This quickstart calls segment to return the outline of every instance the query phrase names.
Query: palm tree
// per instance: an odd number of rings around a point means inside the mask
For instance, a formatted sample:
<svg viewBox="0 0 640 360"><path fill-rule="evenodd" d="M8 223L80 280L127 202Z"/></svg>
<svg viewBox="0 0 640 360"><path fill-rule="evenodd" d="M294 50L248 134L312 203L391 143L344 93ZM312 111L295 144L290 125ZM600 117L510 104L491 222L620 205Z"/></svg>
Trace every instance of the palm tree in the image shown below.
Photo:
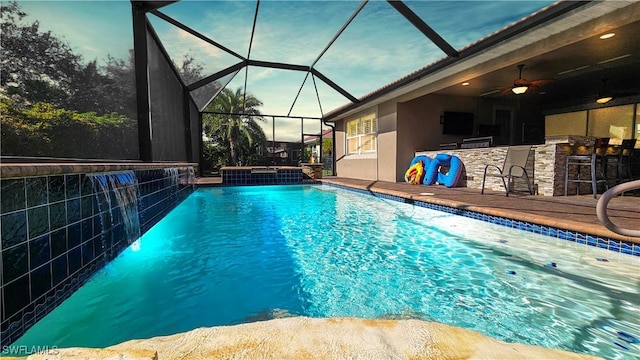
<svg viewBox="0 0 640 360"><path fill-rule="evenodd" d="M266 137L262 129L255 120L264 121L258 108L262 105L262 102L250 94L245 94L240 87L235 92L225 87L205 110L220 113L203 118L204 123L203 127L205 134L215 141L224 142L229 151L229 160L232 165L239 165L239 161L240 157L247 158L253 147L256 144L260 145L266 142Z"/></svg>

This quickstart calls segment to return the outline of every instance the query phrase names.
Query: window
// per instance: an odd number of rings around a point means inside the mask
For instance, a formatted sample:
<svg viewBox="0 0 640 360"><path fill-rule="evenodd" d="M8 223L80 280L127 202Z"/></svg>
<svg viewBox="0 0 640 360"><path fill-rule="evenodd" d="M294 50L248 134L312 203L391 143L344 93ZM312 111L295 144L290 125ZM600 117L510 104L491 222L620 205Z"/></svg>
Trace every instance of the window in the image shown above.
<svg viewBox="0 0 640 360"><path fill-rule="evenodd" d="M589 110L588 131L586 136L601 137L610 137L609 145L620 145L623 139L627 139L632 138L634 108L633 104L626 105L607 107Z"/></svg>
<svg viewBox="0 0 640 360"><path fill-rule="evenodd" d="M362 117L346 122L347 136L347 154L353 154L370 153L376 151L376 145L377 123L375 113L363 115Z"/></svg>
<svg viewBox="0 0 640 360"><path fill-rule="evenodd" d="M545 137L571 135L578 135L582 136L586 135L587 129L587 110L581 111L549 115L545 116Z"/></svg>

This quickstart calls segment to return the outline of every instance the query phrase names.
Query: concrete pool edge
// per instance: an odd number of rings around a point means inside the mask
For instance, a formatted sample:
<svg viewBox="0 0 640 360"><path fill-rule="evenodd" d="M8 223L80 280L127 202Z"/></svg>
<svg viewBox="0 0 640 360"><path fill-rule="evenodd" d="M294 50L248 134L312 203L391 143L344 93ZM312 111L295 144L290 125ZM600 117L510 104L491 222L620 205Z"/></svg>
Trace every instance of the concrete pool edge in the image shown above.
<svg viewBox="0 0 640 360"><path fill-rule="evenodd" d="M517 343L506 343L474 331L439 323L415 319L389 320L384 319L288 317L238 325L201 328L177 334L141 340L131 340L103 349L76 348L56 349L57 354L32 354L26 359L33 360L51 359L51 355L61 359L88 358L103 358L115 355L114 359L200 359L223 358L256 359L296 359L307 358L322 359L355 358L467 359L599 359L593 356Z"/></svg>

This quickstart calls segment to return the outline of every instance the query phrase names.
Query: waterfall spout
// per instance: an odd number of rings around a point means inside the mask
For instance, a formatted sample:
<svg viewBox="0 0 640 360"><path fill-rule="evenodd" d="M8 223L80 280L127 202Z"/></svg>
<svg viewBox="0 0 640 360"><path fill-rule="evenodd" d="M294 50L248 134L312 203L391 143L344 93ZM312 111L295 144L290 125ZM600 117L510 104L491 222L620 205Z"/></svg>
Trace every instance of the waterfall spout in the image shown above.
<svg viewBox="0 0 640 360"><path fill-rule="evenodd" d="M138 183L133 171L126 171L115 173L108 173L88 174L94 187L98 208L101 214L102 230L102 246L108 254L117 254L119 249L127 246L136 240L140 237L140 223L138 211Z"/></svg>

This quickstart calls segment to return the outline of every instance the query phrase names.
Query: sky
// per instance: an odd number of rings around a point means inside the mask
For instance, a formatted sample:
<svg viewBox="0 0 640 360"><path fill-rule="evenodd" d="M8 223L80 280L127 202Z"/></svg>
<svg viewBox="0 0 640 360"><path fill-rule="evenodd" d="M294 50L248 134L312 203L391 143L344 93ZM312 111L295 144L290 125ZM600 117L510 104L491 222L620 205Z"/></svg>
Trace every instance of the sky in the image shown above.
<svg viewBox="0 0 640 360"><path fill-rule="evenodd" d="M330 41L360 5L360 1L286 1L266 0L259 3L255 32L249 49L257 2L253 1L185 0L163 7L160 11L239 54L252 59L310 66L316 61L315 68L352 95L358 98L414 71L447 56L385 1L370 0L330 48L319 57ZM88 61L96 59L103 64L108 55L118 59L127 59L133 44L130 1L126 0L98 1L20 1L20 6L29 16L26 21L39 21L42 30L50 30L58 37L69 43L74 51ZM506 0L440 1L404 1L407 6L417 14L446 41L458 50L520 19L553 3L553 1L510 1ZM315 82L306 72L250 67L238 72L228 85L232 89L244 87L246 74L247 91L263 102L261 110L263 114L318 117L350 101L316 77ZM148 18L173 61L180 66L186 55L192 56L208 76L242 60L211 45L149 13ZM300 120L292 120L282 127L276 137L300 138ZM304 133L318 132L318 121L304 121ZM264 128L270 139L271 128L268 122ZM292 109L298 90L300 94Z"/></svg>

